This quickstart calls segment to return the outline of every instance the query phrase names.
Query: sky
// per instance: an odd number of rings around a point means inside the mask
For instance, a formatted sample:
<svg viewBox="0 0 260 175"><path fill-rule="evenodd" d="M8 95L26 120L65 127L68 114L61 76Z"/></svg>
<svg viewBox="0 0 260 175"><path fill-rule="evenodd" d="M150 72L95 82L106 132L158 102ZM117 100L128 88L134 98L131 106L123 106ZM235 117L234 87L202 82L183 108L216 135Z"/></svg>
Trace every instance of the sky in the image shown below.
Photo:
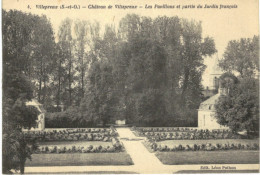
<svg viewBox="0 0 260 175"><path fill-rule="evenodd" d="M117 25L121 18L129 13L133 13L154 18L158 16L177 16L183 18L192 19L202 22L203 37L209 36L214 38L218 52L211 57L205 58L205 64L207 67L203 75L203 79L202 84L205 86L210 86L209 76L213 66L217 57L221 59L227 45L230 40L238 40L241 38L249 38L259 34L259 15L258 8L259 4L258 0L3 0L2 8L7 10L14 9L39 15L44 14L49 18L53 26L55 33L57 34L59 26L62 20L68 17L76 20L76 18L89 21L98 21L103 26L106 24L113 24ZM90 5L112 5L113 9L65 9L47 10L41 9L37 9L35 5L50 5L48 6L73 5L87 6ZM236 5L237 8L226 9L212 8L204 8L200 9L194 8L189 8L181 9L186 5L195 5L196 8L199 5L205 6L206 4L211 6L230 5ZM161 5L166 4L175 6L180 5L180 9L175 8L173 9L145 9L145 4L154 6L156 4ZM114 8L116 4L119 5L134 5L141 6L144 8L131 9L127 10ZM28 9L28 5L30 5L30 9Z"/></svg>

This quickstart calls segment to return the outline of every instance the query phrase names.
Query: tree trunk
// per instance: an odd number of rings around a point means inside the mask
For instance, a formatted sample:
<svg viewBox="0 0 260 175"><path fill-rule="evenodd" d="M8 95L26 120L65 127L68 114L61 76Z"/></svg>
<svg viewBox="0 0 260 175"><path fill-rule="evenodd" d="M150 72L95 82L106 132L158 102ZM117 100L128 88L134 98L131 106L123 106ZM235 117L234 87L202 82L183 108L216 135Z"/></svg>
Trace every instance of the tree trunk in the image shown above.
<svg viewBox="0 0 260 175"><path fill-rule="evenodd" d="M69 106L71 106L71 61L70 59L69 68Z"/></svg>
<svg viewBox="0 0 260 175"><path fill-rule="evenodd" d="M42 88L42 83L43 69L43 61L41 57L40 70L40 75L39 88L38 97L38 101L41 102L41 98Z"/></svg>
<svg viewBox="0 0 260 175"><path fill-rule="evenodd" d="M38 101L41 101L40 96L41 98L41 91L42 81L40 77L39 86L38 99Z"/></svg>
<svg viewBox="0 0 260 175"><path fill-rule="evenodd" d="M184 78L182 92L181 96L182 102L184 102L184 98L186 90L187 90L189 77L189 69L186 67L184 71Z"/></svg>
<svg viewBox="0 0 260 175"><path fill-rule="evenodd" d="M25 161L21 160L20 161L20 165L19 163L20 170L20 174L24 174L25 165Z"/></svg>
<svg viewBox="0 0 260 175"><path fill-rule="evenodd" d="M58 85L57 100L57 109L59 107L60 103L60 96L61 82L61 60L59 61L58 76Z"/></svg>
<svg viewBox="0 0 260 175"><path fill-rule="evenodd" d="M70 51L69 58L70 56L69 61L69 106L71 106L72 102L72 98L71 100L72 96L71 83L72 83L71 78L72 65L71 50L71 45L69 44Z"/></svg>
<svg viewBox="0 0 260 175"><path fill-rule="evenodd" d="M81 96L83 99L84 95L84 70L83 66L82 67L82 73L81 78L81 82L82 88L81 86L82 90L82 96ZM83 65L83 59L82 60L82 65Z"/></svg>

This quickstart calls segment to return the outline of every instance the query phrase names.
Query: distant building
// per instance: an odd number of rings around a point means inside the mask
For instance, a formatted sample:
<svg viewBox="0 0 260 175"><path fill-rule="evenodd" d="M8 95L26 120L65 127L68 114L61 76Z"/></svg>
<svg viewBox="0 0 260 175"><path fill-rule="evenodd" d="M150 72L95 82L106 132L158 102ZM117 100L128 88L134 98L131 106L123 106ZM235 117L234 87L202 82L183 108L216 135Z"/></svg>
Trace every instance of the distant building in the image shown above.
<svg viewBox="0 0 260 175"><path fill-rule="evenodd" d="M211 71L211 73L209 77L210 79L210 83L207 87L203 92L204 96L209 98L200 104L198 111L198 128L203 129L210 129L208 130L215 129L228 129L228 127L223 126L218 123L216 118L215 117L215 105L218 101L218 100L221 95L225 95L226 91L226 90L220 87L220 82L219 78L223 73L220 69L218 65L218 59L215 59L214 65Z"/></svg>
<svg viewBox="0 0 260 175"><path fill-rule="evenodd" d="M217 94L219 86L219 78L223 73L219 67L218 64L219 60L218 58L214 60L213 66L210 73L209 78L209 85L204 89L202 93L203 93L204 97L210 97L216 94Z"/></svg>
<svg viewBox="0 0 260 175"><path fill-rule="evenodd" d="M223 126L218 123L216 118L215 115L216 111L215 110L215 105L218 101L218 100L221 95L225 95L225 89L221 88L219 88L219 93L216 94L200 104L198 111L198 128L201 129L210 129L208 130L215 129L228 129L228 127Z"/></svg>
<svg viewBox="0 0 260 175"><path fill-rule="evenodd" d="M32 127L31 130L44 130L45 128L45 115L46 111L44 110L43 105L36 100L37 99L33 99L25 104L27 105L25 106L32 106L36 108L39 112L40 114L38 116L38 118L37 118L35 127Z"/></svg>
<svg viewBox="0 0 260 175"><path fill-rule="evenodd" d="M126 120L124 119L122 120L117 120L116 119L115 124L119 126L124 126L126 124Z"/></svg>
<svg viewBox="0 0 260 175"><path fill-rule="evenodd" d="M213 90L217 91L219 87L219 78L223 73L218 65L219 64L219 60L218 58L214 60L214 62L213 66L211 70L210 76L209 79L210 77L209 83L210 81L209 88L211 90Z"/></svg>

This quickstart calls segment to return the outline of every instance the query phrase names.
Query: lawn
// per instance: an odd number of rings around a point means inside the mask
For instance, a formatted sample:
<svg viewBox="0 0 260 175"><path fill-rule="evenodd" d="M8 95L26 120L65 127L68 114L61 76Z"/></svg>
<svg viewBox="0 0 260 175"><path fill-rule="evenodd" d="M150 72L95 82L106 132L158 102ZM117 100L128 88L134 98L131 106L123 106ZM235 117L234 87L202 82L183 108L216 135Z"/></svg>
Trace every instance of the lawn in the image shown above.
<svg viewBox="0 0 260 175"><path fill-rule="evenodd" d="M190 151L183 152L185 151L177 152L160 152L156 153L156 155L160 161L164 164L171 165L195 164L258 164L259 162L259 151L247 150L243 151L239 150L232 150L228 151L198 151L194 152Z"/></svg>
<svg viewBox="0 0 260 175"><path fill-rule="evenodd" d="M87 146L91 145L93 146L97 146L101 145L103 147L112 146L112 142L108 142L96 141L50 141L48 142L39 142L39 146Z"/></svg>
<svg viewBox="0 0 260 175"><path fill-rule="evenodd" d="M133 163L131 157L126 153L85 153L87 154L81 153L75 153L73 154L33 154L32 157L32 161L28 160L26 162L26 167L43 166L76 166L95 165L133 165Z"/></svg>
<svg viewBox="0 0 260 175"><path fill-rule="evenodd" d="M216 139L212 140L172 140L160 141L156 143L159 145L167 145L169 147L173 147L173 145L179 145L179 144L183 145L200 144L206 144L208 143L215 144L219 143L218 144L236 144L240 143L241 144L250 144L259 143L259 139Z"/></svg>

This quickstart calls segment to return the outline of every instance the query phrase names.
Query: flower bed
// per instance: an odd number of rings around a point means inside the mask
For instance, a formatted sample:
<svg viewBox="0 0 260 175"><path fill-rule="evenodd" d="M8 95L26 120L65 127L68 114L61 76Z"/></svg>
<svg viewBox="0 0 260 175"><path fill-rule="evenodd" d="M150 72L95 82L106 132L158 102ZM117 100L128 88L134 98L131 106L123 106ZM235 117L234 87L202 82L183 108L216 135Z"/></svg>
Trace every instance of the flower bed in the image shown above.
<svg viewBox="0 0 260 175"><path fill-rule="evenodd" d="M209 143L205 144L196 144L182 145L182 144L171 146L173 147L169 147L166 145L159 145L158 147L158 144L154 142L149 142L149 141L144 143L146 147L148 147L149 150L162 152L179 151L211 151L230 150L259 150L259 145L258 143L250 144L242 144L238 143L234 144L233 143L229 144L213 144Z"/></svg>
<svg viewBox="0 0 260 175"><path fill-rule="evenodd" d="M112 138L112 146L103 146L99 145L93 146L94 145L82 146L74 146L76 145L70 146L59 146L55 145L49 146L48 145L44 146L38 146L40 147L36 150L35 154L53 154L72 153L102 153L106 152L109 153L120 152L124 151L124 148L122 144L117 138Z"/></svg>
<svg viewBox="0 0 260 175"><path fill-rule="evenodd" d="M108 141L112 141L112 138L114 138L119 135L118 134L114 128L108 128L110 129L104 128L84 128L80 129L58 129L56 130L54 129L50 131L46 130L47 131L33 131L23 132L29 137L37 138L39 142L40 141L75 141L79 140L92 141L103 141L107 142Z"/></svg>
<svg viewBox="0 0 260 175"><path fill-rule="evenodd" d="M132 127L132 131L136 134L134 135L147 137L148 139L153 141L170 140L190 140L211 139L237 139L242 138L238 135L233 133L229 130L210 130L212 131L206 130L199 130L195 128L173 128L175 127L169 128L138 128Z"/></svg>

